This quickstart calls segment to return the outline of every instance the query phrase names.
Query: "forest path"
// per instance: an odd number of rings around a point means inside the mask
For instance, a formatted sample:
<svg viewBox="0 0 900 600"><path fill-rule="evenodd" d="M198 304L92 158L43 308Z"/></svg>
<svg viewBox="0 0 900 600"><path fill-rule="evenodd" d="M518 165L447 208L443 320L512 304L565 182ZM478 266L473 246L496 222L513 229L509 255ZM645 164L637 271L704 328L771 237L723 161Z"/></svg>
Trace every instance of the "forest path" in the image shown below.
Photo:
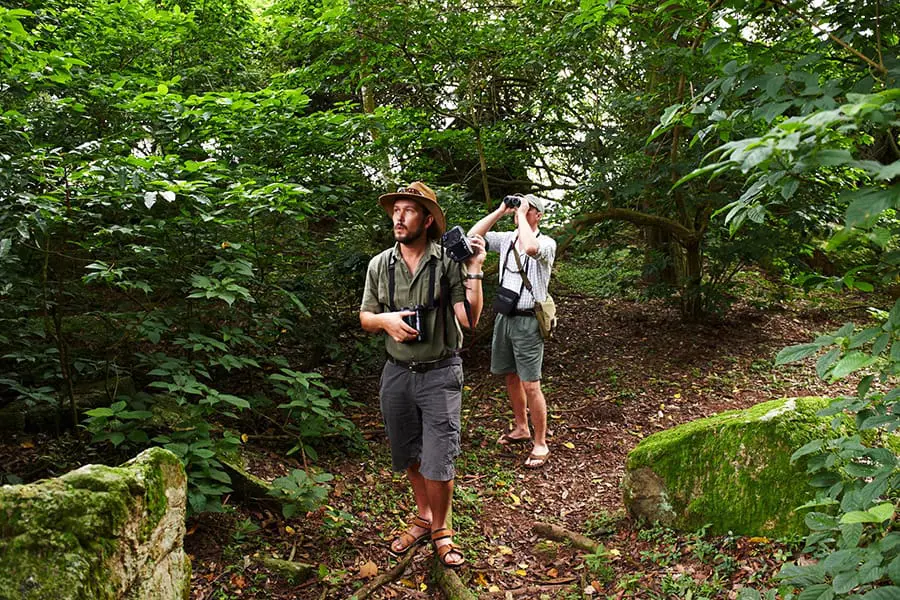
<svg viewBox="0 0 900 600"><path fill-rule="evenodd" d="M557 337L546 346L543 385L549 408L549 444L553 453L545 468L534 470L523 467L531 445L497 446L496 439L509 426L511 417L502 378L489 373L491 322L489 315L466 354L462 454L458 460L454 513L455 541L464 547L469 564L459 574L482 598L580 597L592 581L598 594L651 596L675 585L694 585L694 595L716 589L710 597L731 598L739 586L758 579L765 581L778 566L770 557L781 549L735 538L710 541L709 557L696 558L694 547L706 543L693 535L676 539L664 532L643 535L624 515L620 486L627 454L643 437L683 422L785 396L837 394L847 390L818 381L810 364L772 369L776 352L784 346L801 343L858 315L815 309L767 310L737 309L716 324L684 324L674 310L657 305L570 297L559 299L561 320ZM262 519L268 549L321 567L320 581L295 584L270 578L269 595L253 595L245 585L242 597L297 598L343 598L373 574L386 572L395 562L385 550L394 530L416 511L405 478L390 474L387 445L377 409L377 376L368 373L353 383L353 397L365 405L353 419L367 435L366 456L323 457L325 469L337 475L328 506L289 526L277 515ZM442 598L428 577L431 549L420 550L402 578L374 593L376 598ZM540 520L594 536L611 552L604 560L585 560L583 551L541 540L531 529ZM201 558L195 569L194 599L219 597L204 584L223 564ZM193 547L189 537L189 550L202 557L208 549L203 542Z"/></svg>

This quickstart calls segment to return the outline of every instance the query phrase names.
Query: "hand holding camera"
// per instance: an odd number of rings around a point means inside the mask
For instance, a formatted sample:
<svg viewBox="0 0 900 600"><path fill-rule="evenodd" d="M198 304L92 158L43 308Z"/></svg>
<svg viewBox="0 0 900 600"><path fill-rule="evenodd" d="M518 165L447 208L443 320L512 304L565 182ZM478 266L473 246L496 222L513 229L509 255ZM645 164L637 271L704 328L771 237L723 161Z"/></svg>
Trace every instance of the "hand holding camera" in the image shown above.
<svg viewBox="0 0 900 600"><path fill-rule="evenodd" d="M466 262L467 265L473 265L473 257L477 257L481 254L481 260L478 264L483 263L485 253L483 240L480 236L468 237L461 226L455 226L442 235L442 244L449 257L456 262Z"/></svg>

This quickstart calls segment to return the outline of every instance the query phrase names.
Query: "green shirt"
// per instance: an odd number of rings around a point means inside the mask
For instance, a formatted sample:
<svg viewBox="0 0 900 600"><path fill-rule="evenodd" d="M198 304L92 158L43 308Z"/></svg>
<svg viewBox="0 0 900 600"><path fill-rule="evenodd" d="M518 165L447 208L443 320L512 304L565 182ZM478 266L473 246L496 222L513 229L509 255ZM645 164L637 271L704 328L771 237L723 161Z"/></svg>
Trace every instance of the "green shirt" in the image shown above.
<svg viewBox="0 0 900 600"><path fill-rule="evenodd" d="M394 307L398 310L418 305L430 305L432 298L430 286L430 262L436 261L433 295L438 305L433 309L425 311L426 339L422 342L399 343L384 333L387 352L396 359L402 361L426 361L442 359L462 346L462 332L452 306L465 299L465 289L463 282L466 267L452 261L447 255L441 262L441 246L435 242L430 241L414 275L410 273L400 253L399 243L377 255L369 262L364 292L360 310L376 313L390 312L389 269L391 255L395 258ZM450 283L450 300L445 308L447 328L446 342L439 313L440 279L442 273L446 273Z"/></svg>

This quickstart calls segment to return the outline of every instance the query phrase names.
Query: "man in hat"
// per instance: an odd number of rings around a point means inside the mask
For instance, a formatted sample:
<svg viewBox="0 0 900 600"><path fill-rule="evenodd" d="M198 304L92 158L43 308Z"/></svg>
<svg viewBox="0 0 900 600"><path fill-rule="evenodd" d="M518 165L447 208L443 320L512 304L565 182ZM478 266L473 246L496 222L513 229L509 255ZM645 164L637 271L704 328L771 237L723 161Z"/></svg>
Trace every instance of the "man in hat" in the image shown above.
<svg viewBox="0 0 900 600"><path fill-rule="evenodd" d="M535 300L546 300L556 249L556 241L540 233L538 226L545 209L545 201L531 194L519 197L520 202L515 208L502 201L497 209L483 218L469 231L469 235L483 235L488 250L500 252L500 286L518 295L510 314L496 314L492 341L491 372L505 376L505 382L514 417L514 428L498 438L498 444L507 445L533 442L532 451L524 463L525 467L534 469L543 467L551 455L546 439L547 427L546 401L541 388L541 375L544 345L534 310ZM490 232L491 228L504 216L514 214L516 229L508 232ZM521 271L525 272L532 287L530 291L525 287ZM528 423L529 414L534 432L533 439L530 433Z"/></svg>
<svg viewBox="0 0 900 600"><path fill-rule="evenodd" d="M407 472L419 513L390 545L391 553L400 554L431 537L443 565L456 568L465 561L461 548L452 543L453 532L447 526L455 475L454 460L460 451L460 416L463 376L461 359L458 354L462 344L461 324L474 330L482 310L482 265L485 258L484 241L479 235L469 240L474 254L462 264L453 262L444 252L439 240L446 227L446 221L433 190L423 183L416 181L407 187L381 196L378 201L391 218L396 244L373 258L369 263L360 311L361 326L368 332L385 334L387 361L383 369L380 392L381 409L390 444L393 470Z"/></svg>

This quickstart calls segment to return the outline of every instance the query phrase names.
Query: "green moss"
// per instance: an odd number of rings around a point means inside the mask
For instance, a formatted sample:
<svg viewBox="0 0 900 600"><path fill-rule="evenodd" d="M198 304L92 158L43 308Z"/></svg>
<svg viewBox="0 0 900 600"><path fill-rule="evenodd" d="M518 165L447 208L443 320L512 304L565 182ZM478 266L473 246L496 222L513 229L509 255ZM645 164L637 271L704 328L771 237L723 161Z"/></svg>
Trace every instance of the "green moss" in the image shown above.
<svg viewBox="0 0 900 600"><path fill-rule="evenodd" d="M829 402L825 398L800 398L793 400L782 399L764 403L745 411L730 411L655 434L642 441L628 456L628 471L649 468L663 480L667 499L677 520L676 527L692 530L712 522L710 532L766 535L786 535L804 532L803 516L793 510L813 495L802 466L790 464L790 456L798 448L826 432L828 420L816 416L816 412Z"/></svg>
<svg viewBox="0 0 900 600"><path fill-rule="evenodd" d="M148 539L168 510L165 482L184 481L184 472L178 459L170 452L158 448L149 450L136 459L119 468L91 465L55 479L17 486L0 487L0 598L11 597L27 599L59 598L100 599L117 597L123 586L120 569L112 568L111 559L122 552L119 546L127 536L122 536L129 522L138 519L142 525L138 535L141 541Z"/></svg>

